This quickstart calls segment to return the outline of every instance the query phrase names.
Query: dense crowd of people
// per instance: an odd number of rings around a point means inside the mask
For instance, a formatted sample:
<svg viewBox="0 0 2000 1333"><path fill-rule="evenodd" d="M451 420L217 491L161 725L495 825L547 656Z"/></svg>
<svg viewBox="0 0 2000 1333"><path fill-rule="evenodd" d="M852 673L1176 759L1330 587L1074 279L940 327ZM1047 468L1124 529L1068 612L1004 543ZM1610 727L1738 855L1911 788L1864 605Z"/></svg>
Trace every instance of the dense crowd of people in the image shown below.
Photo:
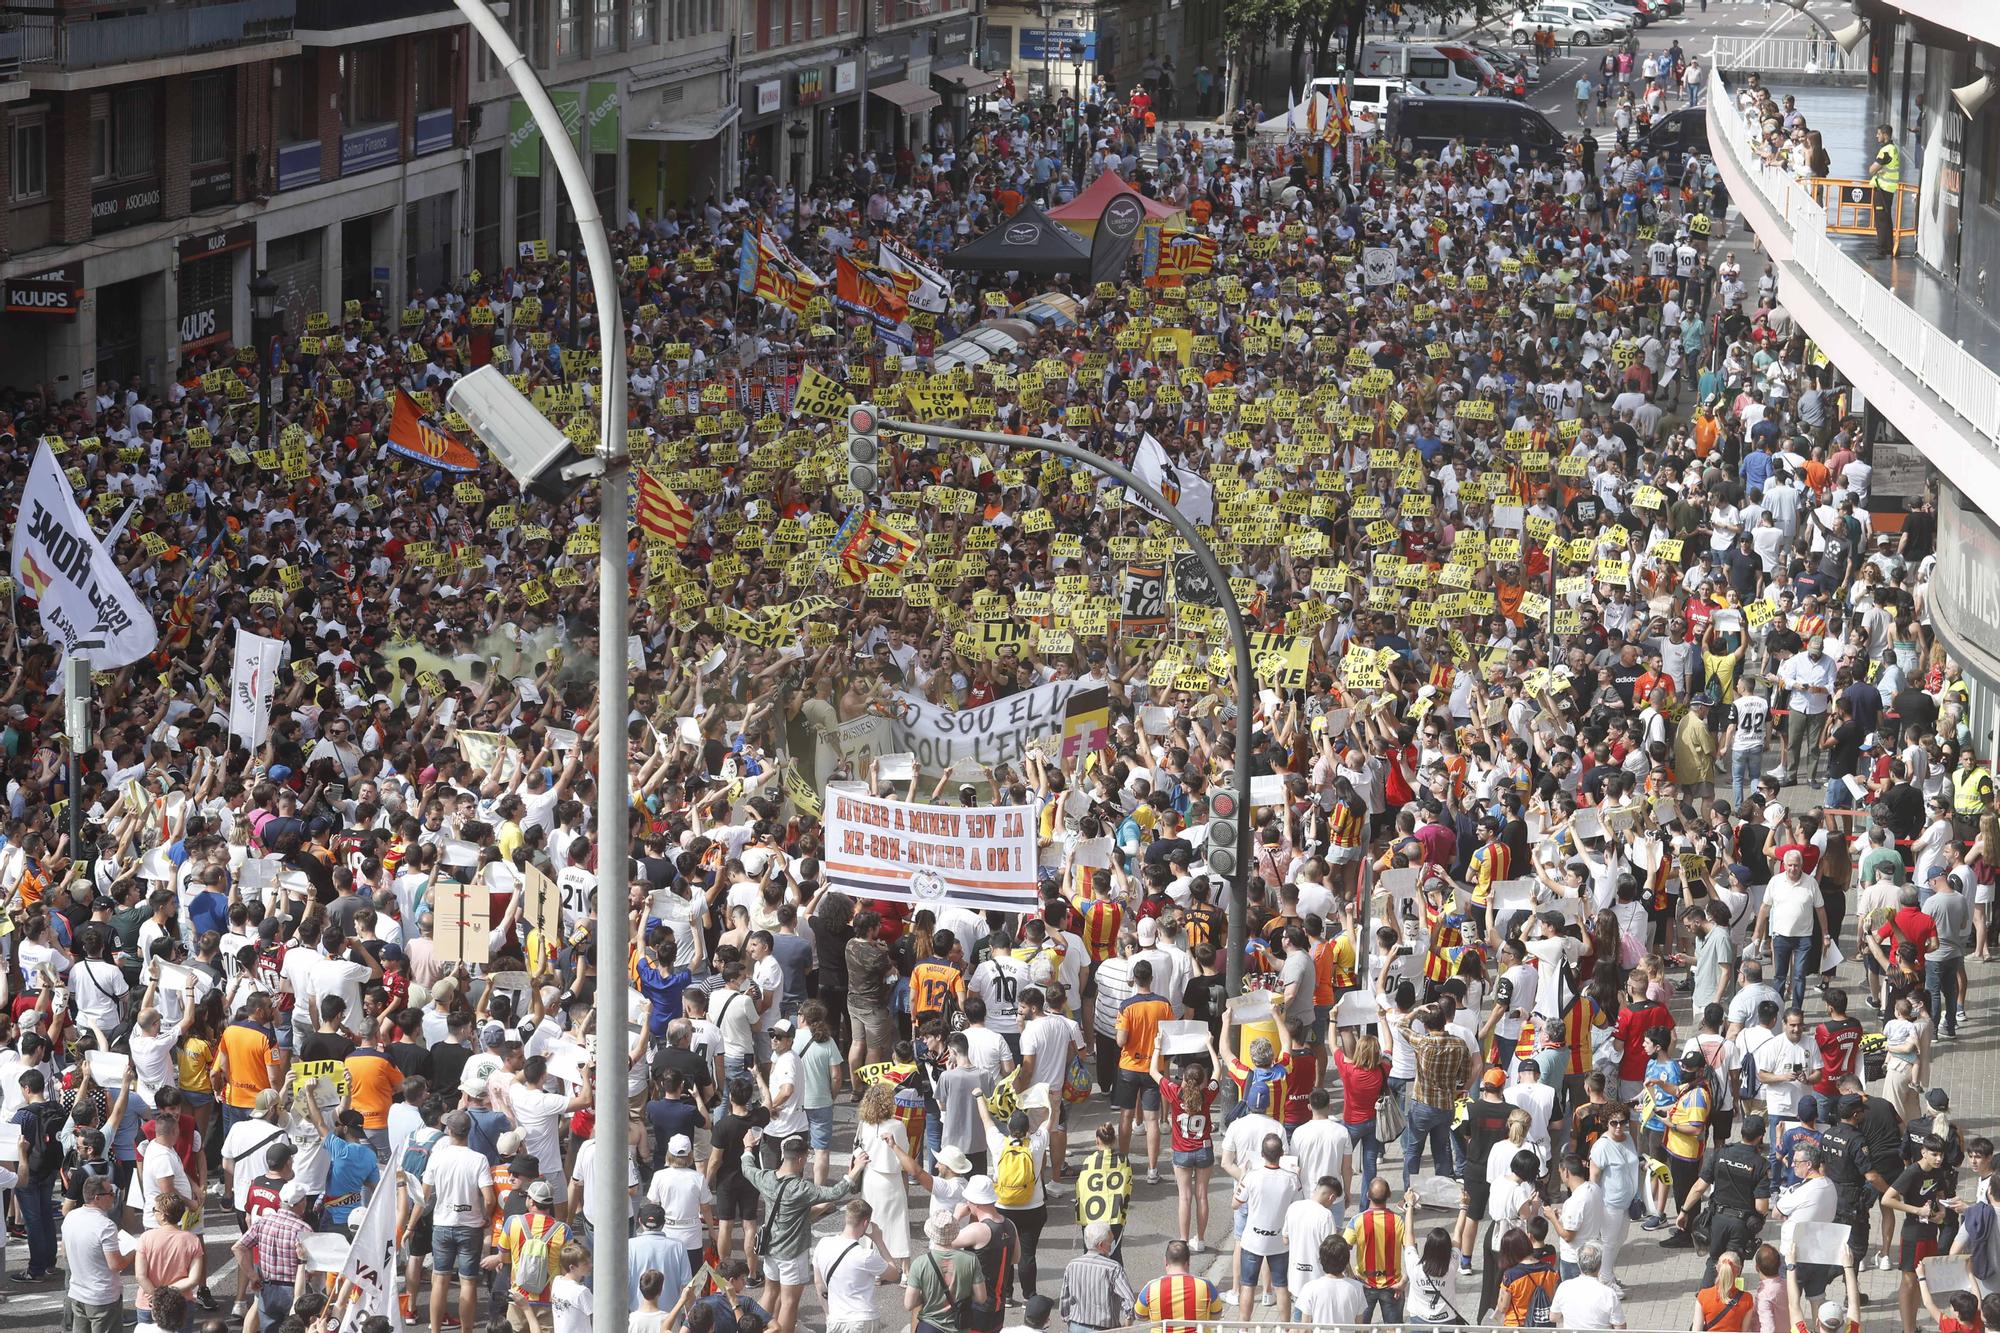
<svg viewBox="0 0 2000 1333"><path fill-rule="evenodd" d="M18 1284L63 1283L67 1330L227 1328L590 1328L593 1286L630 1283L633 1333L1166 1328L1231 1317L1619 1327L1637 1243L1705 1252L1698 1329L1843 1329L1868 1262L1899 1268L1902 1333L1924 1305L1973 1330L2000 1263L1990 1143L1956 1129L1944 1081L1973 963L1991 957L1993 782L1970 733L1968 686L1926 623L1936 515L1927 495L1889 522L1871 503L1872 449L1835 376L1729 251L1699 172L1578 141L1560 161L1454 144L1441 154L1199 137L1107 93L1088 105L1007 105L948 147L843 164L794 208L768 185L619 231L621 310L564 314L565 256L523 259L390 311L354 306L296 326L263 424L256 356L199 359L170 384L6 395L10 505L43 441L59 456L161 628L157 654L97 676L92 744L67 760L58 654L20 586L6 643L8 1012L0 1024L0 1123L19 1128L10 1168ZM452 476L387 447L398 393L450 429L444 389L490 359L587 442L596 382L589 346L607 317L626 329L633 457L689 511L684 542L635 531L629 572L635 657L626 713L596 696L596 542L589 499L524 495L494 465ZM969 274L891 332L813 287L797 312L735 289L746 234L760 229L817 274L896 244L933 265L1031 200L1058 202L1115 169L1217 245L1213 271L1106 284ZM1037 811L1040 900L1014 914L854 896L829 885L820 803L827 786ZM1170 459L1274 655L1251 698L1208 669L1221 621L1176 587L1148 612L1127 593L1173 564L1166 526L1091 475L1035 454L1036 437ZM1063 681L1108 692L1103 741L902 774L851 739L902 699L967 710ZM862 397L1021 437L1019 451L888 435L880 494L848 492L838 424L794 409L807 367ZM597 985L632 985L630 1198L594 1198ZM629 902L598 902L594 748L604 726L627 737L635 851ZM1211 798L1238 764L1278 785L1255 812L1245 899L1206 865ZM1081 306L971 370L931 371L925 359L955 335L1054 286ZM285 644L268 737L246 745L221 682L239 631ZM849 585L820 556L838 524L872 502L920 551ZM592 950L601 911L633 922L630 976L600 979ZM1135 1198L1176 1201L1165 1252L1124 1232ZM592 1273L593 1232L630 1231L630 1273ZM354 1274L350 1237L392 1235L394 1273ZM1965 1252L1975 1290L1924 1281L1924 1260ZM1245 991L1229 995L1229 915L1246 912ZM230 1281L202 1244L233 1219Z"/></svg>

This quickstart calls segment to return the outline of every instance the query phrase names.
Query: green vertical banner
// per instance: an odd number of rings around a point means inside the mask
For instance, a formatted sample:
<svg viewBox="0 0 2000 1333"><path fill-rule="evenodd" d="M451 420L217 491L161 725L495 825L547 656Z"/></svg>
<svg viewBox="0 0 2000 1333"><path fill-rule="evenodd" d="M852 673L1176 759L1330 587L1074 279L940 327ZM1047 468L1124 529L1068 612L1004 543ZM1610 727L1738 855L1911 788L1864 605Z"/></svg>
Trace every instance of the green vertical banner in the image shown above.
<svg viewBox="0 0 2000 1333"><path fill-rule="evenodd" d="M618 85L611 82L593 82L587 85L587 122L589 147L593 154L617 154L621 145L621 117Z"/></svg>
<svg viewBox="0 0 2000 1333"><path fill-rule="evenodd" d="M583 93L579 90L557 90L550 93L551 99L571 140L581 153L584 145L584 104Z"/></svg>
<svg viewBox="0 0 2000 1333"><path fill-rule="evenodd" d="M541 136L530 109L523 100L515 99L509 103L509 124L508 147L509 175L516 178L540 177L541 173Z"/></svg>

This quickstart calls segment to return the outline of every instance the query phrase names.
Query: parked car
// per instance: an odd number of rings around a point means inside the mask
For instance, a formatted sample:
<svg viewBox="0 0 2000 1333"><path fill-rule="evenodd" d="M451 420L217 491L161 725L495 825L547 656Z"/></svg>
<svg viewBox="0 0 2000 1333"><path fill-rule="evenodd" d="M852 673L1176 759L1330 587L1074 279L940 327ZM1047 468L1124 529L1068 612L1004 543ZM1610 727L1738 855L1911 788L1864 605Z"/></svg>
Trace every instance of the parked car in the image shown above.
<svg viewBox="0 0 2000 1333"><path fill-rule="evenodd" d="M1536 84L1539 80L1538 63L1498 47L1481 44L1470 44L1472 49L1494 66L1501 74L1517 77L1524 87Z"/></svg>
<svg viewBox="0 0 2000 1333"><path fill-rule="evenodd" d="M1559 44L1573 47L1620 41L1631 32L1629 23L1614 19L1602 11L1567 0L1548 0L1543 4L1517 11L1508 24L1510 40L1517 45L1528 45L1536 29L1547 28L1553 32Z"/></svg>
<svg viewBox="0 0 2000 1333"><path fill-rule="evenodd" d="M1644 157L1664 156L1670 160L1679 160L1691 155L1705 155L1710 152L1706 111L1701 107L1687 107L1670 112L1652 125L1640 139L1639 146Z"/></svg>

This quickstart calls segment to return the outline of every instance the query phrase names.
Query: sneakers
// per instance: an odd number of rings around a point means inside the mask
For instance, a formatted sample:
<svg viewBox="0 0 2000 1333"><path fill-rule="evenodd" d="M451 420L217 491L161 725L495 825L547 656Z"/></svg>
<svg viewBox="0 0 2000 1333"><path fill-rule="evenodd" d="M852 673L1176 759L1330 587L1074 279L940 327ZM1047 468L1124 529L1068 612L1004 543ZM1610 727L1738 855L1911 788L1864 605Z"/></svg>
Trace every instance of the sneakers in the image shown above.
<svg viewBox="0 0 2000 1333"><path fill-rule="evenodd" d="M1264 1307L1275 1307L1276 1304L1274 1292L1270 1289L1266 1288L1261 1295L1260 1302Z"/></svg>
<svg viewBox="0 0 2000 1333"><path fill-rule="evenodd" d="M1877 1256L1876 1267L1879 1271L1890 1271L1893 1266L1891 1258L1885 1251Z"/></svg>
<svg viewBox="0 0 2000 1333"><path fill-rule="evenodd" d="M1650 1232L1660 1230L1668 1225L1668 1219L1662 1214L1655 1213L1647 1215L1641 1223L1642 1229Z"/></svg>
<svg viewBox="0 0 2000 1333"><path fill-rule="evenodd" d="M1156 1166L1154 1167L1149 1167L1145 1177L1146 1182L1150 1185L1156 1185L1160 1183L1161 1179L1160 1174Z"/></svg>
<svg viewBox="0 0 2000 1333"><path fill-rule="evenodd" d="M1661 1242L1662 1248L1693 1248L1693 1239L1688 1232L1677 1229Z"/></svg>
<svg viewBox="0 0 2000 1333"><path fill-rule="evenodd" d="M1188 1242L1189 1247L1191 1254L1202 1254L1207 1252L1208 1248L1203 1240L1197 1237Z"/></svg>
<svg viewBox="0 0 2000 1333"><path fill-rule="evenodd" d="M1460 1254L1458 1261L1459 1274L1463 1276L1471 1276L1474 1272L1470 1255Z"/></svg>

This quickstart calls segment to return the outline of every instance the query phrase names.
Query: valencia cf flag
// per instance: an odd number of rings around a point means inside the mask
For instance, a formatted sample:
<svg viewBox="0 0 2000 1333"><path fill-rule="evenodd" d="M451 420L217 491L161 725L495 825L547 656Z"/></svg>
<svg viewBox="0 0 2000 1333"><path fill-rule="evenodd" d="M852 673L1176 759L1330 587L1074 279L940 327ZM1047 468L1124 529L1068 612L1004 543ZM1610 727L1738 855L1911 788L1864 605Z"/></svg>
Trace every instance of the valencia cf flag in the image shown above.
<svg viewBox="0 0 2000 1333"><path fill-rule="evenodd" d="M391 451L414 461L454 474L470 474L478 471L480 461L470 448L452 436L424 421L415 402L401 391L397 390L387 444Z"/></svg>

